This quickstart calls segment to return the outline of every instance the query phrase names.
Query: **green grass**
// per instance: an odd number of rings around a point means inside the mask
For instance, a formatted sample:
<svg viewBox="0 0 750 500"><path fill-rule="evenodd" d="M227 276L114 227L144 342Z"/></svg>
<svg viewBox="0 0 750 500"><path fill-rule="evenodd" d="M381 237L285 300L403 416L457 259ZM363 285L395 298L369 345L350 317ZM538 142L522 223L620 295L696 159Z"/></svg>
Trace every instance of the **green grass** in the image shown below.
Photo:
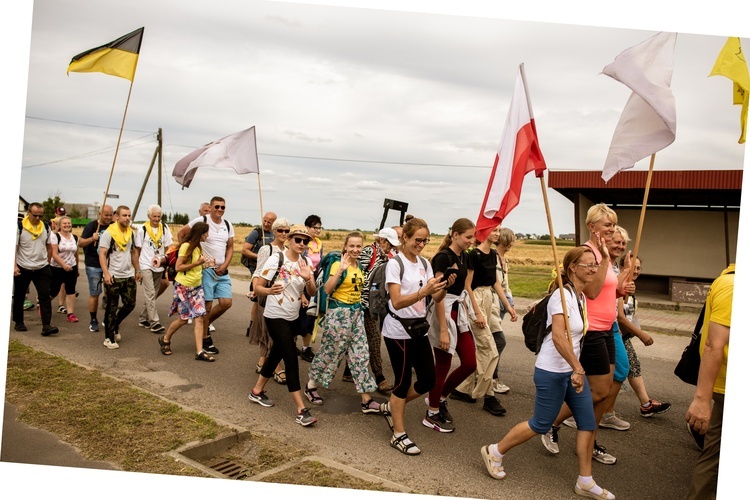
<svg viewBox="0 0 750 500"><path fill-rule="evenodd" d="M551 240L523 240L524 245L535 245L539 246L540 245L551 246ZM575 242L570 240L560 240L556 240L556 245L559 246L571 247L575 246Z"/></svg>
<svg viewBox="0 0 750 500"><path fill-rule="evenodd" d="M552 279L550 267L534 266L514 266L510 269L509 278L510 287L514 296L537 299L544 296Z"/></svg>

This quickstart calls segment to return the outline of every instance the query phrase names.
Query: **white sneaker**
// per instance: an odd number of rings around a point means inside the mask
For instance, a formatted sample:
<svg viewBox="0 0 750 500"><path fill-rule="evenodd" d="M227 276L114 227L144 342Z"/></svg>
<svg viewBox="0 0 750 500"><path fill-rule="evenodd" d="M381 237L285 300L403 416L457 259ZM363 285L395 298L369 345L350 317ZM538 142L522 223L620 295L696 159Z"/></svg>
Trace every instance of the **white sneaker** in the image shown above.
<svg viewBox="0 0 750 500"><path fill-rule="evenodd" d="M211 323L208 328L208 332L211 333L216 331L216 329Z"/></svg>
<svg viewBox="0 0 750 500"><path fill-rule="evenodd" d="M577 424L574 417L572 416L563 421L563 424L571 428L576 429L577 429Z"/></svg>
<svg viewBox="0 0 750 500"><path fill-rule="evenodd" d="M603 415L601 420L599 424L600 427L613 429L621 431L627 431L631 426L631 424L621 419L614 413L610 415Z"/></svg>
<svg viewBox="0 0 750 500"><path fill-rule="evenodd" d="M494 381L493 388L493 392L501 394L507 393L510 390L508 386L504 384L498 379Z"/></svg>
<svg viewBox="0 0 750 500"><path fill-rule="evenodd" d="M552 426L550 430L545 434L541 435L541 440L544 446L550 453L557 454L559 453L558 438L558 434L559 428Z"/></svg>
<svg viewBox="0 0 750 500"><path fill-rule="evenodd" d="M109 349L117 349L119 348L119 344L116 342L111 342L108 338L104 340L103 345Z"/></svg>

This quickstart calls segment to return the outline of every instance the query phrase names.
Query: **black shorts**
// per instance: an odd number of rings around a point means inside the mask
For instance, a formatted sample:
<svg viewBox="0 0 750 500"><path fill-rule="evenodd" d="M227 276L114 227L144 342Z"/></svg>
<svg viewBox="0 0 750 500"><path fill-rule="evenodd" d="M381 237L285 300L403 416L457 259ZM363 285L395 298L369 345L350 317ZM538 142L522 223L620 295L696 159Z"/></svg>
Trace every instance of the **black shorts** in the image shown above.
<svg viewBox="0 0 750 500"><path fill-rule="evenodd" d="M591 330L586 333L581 350L579 361L587 375L607 375L611 369L611 365L615 365L615 349L613 332L611 329L607 331L599 331Z"/></svg>

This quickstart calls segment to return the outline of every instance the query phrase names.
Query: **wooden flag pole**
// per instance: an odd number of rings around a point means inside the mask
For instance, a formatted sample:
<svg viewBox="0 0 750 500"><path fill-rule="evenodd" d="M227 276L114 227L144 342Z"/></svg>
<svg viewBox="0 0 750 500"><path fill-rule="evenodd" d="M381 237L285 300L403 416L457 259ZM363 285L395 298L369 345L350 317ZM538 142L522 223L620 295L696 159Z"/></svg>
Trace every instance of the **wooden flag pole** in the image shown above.
<svg viewBox="0 0 750 500"><path fill-rule="evenodd" d="M555 234L553 228L544 176L539 177L545 206L545 208L552 246L556 280L561 298L562 309L565 326L566 335L574 351L575 351L572 337L567 308L567 303L564 292L564 287L558 263L559 261L557 250Z"/></svg>
<svg viewBox="0 0 750 500"><path fill-rule="evenodd" d="M121 126L119 131L118 136L115 152L112 165L110 172L108 181L104 196L104 200L102 204L102 209L106 202L111 183L121 140L128 108L129 103L132 92L133 84L133 80L131 80L125 108L122 119Z"/></svg>
<svg viewBox="0 0 750 500"><path fill-rule="evenodd" d="M631 261L631 267L629 272L628 281L632 281L633 270L635 261L638 255L639 248L645 216L650 187L655 160L655 152L651 156L650 165L647 177L645 188L643 201L637 233L634 245L633 255Z"/></svg>

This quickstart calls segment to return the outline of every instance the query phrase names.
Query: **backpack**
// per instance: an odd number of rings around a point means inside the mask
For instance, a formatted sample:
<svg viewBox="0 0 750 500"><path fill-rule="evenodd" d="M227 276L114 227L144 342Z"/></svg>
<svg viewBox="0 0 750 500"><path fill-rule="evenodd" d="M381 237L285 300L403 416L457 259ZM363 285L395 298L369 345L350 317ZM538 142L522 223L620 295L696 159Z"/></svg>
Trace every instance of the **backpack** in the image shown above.
<svg viewBox="0 0 750 500"><path fill-rule="evenodd" d="M258 237L251 249L251 251L257 255L259 250L263 244L264 239L262 235L263 235L260 225L252 230L250 234L253 232L258 232ZM257 259L254 263L247 257L243 255L240 260L241 264L250 270L252 270L257 264Z"/></svg>
<svg viewBox="0 0 750 500"><path fill-rule="evenodd" d="M176 264L178 251L178 247L173 247L165 253L166 262L165 269L166 276L169 281L174 282L177 274L176 267L175 269Z"/></svg>
<svg viewBox="0 0 750 500"><path fill-rule="evenodd" d="M327 295L323 287L330 276L330 269L333 263L341 260L341 250L334 250L329 252L322 257L318 267L315 283L316 284L315 305L318 315L324 315L327 309L328 293ZM345 273L343 273L336 285L334 290L340 286L344 279Z"/></svg>
<svg viewBox="0 0 750 500"><path fill-rule="evenodd" d="M387 262L385 262L373 269L371 273L372 277L370 281L368 309L372 316L384 318L389 313L388 302L390 297L388 287L385 281L386 266ZM399 266L399 273L400 281L403 280L404 272L404 265L399 253L392 258L396 260ZM428 261L420 255L419 257L425 270L428 269Z"/></svg>
<svg viewBox="0 0 750 500"><path fill-rule="evenodd" d="M551 297L554 293L560 293L555 289L540 300L530 306L523 318L521 327L524 337L524 342L527 348L535 354L538 354L546 336L551 330L551 325L547 328L547 318L548 320L547 307L548 303ZM575 294L566 283L564 286L570 290ZM579 302L579 308L581 307Z"/></svg>

